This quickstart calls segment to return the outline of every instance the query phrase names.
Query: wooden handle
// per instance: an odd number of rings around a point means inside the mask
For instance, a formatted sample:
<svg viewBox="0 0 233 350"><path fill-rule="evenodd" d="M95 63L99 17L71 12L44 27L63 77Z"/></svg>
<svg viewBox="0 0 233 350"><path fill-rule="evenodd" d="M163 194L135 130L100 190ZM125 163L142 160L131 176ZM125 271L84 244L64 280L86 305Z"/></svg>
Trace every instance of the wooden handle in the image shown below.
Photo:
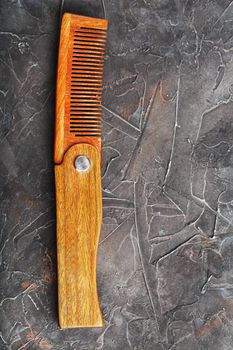
<svg viewBox="0 0 233 350"><path fill-rule="evenodd" d="M58 268L58 293L59 315L59 323L61 328L86 327L99 327L103 326L103 321L98 300L96 281L96 266L97 250L101 226L102 214L101 181L100 152L93 146L89 144L75 144L65 153L63 161L60 165L55 165L56 198L57 218L57 246ZM75 159L81 155L88 157L90 164L89 170L79 172L75 167Z"/></svg>

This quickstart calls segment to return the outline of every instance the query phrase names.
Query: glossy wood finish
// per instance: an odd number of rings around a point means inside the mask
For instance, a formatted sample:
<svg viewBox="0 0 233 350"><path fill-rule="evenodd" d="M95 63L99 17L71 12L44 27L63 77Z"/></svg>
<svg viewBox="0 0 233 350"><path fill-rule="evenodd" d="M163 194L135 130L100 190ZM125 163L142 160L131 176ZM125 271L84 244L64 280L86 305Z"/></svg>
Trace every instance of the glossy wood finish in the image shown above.
<svg viewBox="0 0 233 350"><path fill-rule="evenodd" d="M99 305L96 284L96 257L102 217L101 176L100 155L98 150L94 146L86 144L78 144L73 146L66 152L62 164L55 167L57 217L57 247L58 269L58 290L59 312L59 323L61 328L86 327L98 327L103 326L103 321ZM85 155L90 159L91 167L89 171L81 173L76 170L74 164L75 160L78 155Z"/></svg>
<svg viewBox="0 0 233 350"><path fill-rule="evenodd" d="M57 214L57 234L59 323L62 328L85 327L99 327L104 325L99 305L96 284L96 261L102 214L101 181L101 106L103 63L107 24L106 20L79 16L66 13L63 17L60 38L57 81L56 106L55 141L54 159L55 163L56 198ZM80 174L74 167L74 160L79 155L87 155L92 164L89 171Z"/></svg>

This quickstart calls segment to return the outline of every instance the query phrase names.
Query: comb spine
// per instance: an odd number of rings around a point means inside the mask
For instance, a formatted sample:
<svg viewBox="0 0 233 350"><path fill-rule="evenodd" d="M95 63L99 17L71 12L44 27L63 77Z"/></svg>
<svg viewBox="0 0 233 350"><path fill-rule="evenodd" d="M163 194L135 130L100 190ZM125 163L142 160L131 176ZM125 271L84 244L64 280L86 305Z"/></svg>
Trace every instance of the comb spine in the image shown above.
<svg viewBox="0 0 233 350"><path fill-rule="evenodd" d="M70 29L71 23L69 14L64 14L62 20L60 38L59 46L58 65L56 87L56 109L55 132L54 159L55 164L59 164L62 162L64 145L65 141L65 108L66 96L67 80L68 64L67 66L69 50L71 43L69 39L70 33Z"/></svg>

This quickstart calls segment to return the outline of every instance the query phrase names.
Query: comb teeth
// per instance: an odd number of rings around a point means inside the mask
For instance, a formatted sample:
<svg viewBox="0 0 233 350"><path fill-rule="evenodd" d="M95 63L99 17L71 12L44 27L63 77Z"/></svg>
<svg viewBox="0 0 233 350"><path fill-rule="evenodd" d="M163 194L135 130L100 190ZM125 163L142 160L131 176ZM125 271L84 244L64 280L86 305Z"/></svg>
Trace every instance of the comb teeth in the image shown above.
<svg viewBox="0 0 233 350"><path fill-rule="evenodd" d="M70 91L69 114L70 116L69 131L73 136L96 137L101 137L101 113L102 81L104 57L104 53L106 38L106 30L97 28L80 27L79 29L74 30L73 35L72 60L71 64Z"/></svg>
<svg viewBox="0 0 233 350"><path fill-rule="evenodd" d="M102 82L104 58L104 52L107 33L108 21L104 19L75 15L76 14L65 13L62 18L59 48L56 91L56 112L55 135L54 160L56 164L61 164L63 160L65 152L71 147L77 143L90 144L101 153L101 134L102 96Z"/></svg>

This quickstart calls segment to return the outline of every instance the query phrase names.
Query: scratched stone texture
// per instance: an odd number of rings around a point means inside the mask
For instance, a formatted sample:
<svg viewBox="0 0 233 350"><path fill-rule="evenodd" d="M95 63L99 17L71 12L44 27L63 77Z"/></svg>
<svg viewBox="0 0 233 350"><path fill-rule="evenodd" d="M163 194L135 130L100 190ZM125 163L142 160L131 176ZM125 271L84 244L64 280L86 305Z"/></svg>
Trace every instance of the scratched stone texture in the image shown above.
<svg viewBox="0 0 233 350"><path fill-rule="evenodd" d="M1 0L0 5L0 199L0 349L19 350L112 350L233 350L233 87L233 2L226 0L85 0L77 1L74 8L80 14L106 18L110 21L104 79L103 118L103 154L102 173L103 195L103 222L98 259L98 289L105 322L105 329L73 330L59 330L57 323L57 296L54 181L53 174L53 143L56 64L59 27L59 0Z"/></svg>

